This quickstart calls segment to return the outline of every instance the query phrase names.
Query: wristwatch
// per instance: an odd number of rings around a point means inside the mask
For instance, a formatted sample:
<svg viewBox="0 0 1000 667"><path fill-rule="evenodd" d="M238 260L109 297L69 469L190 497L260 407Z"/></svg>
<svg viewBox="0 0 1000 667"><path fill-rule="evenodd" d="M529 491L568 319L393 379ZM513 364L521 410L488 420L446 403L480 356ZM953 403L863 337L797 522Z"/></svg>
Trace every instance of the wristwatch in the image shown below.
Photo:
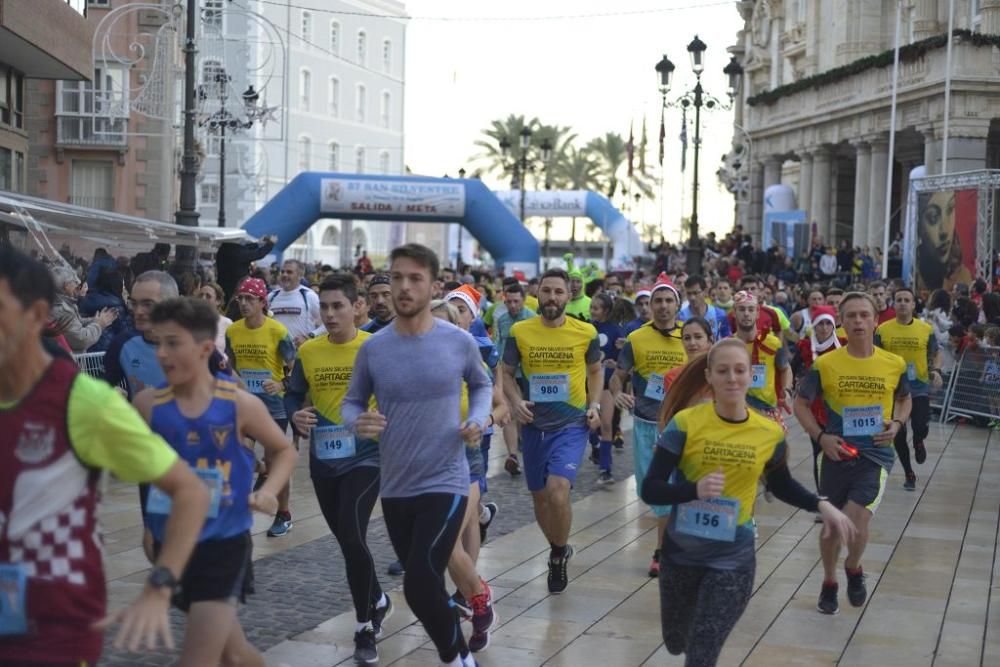
<svg viewBox="0 0 1000 667"><path fill-rule="evenodd" d="M172 593L176 592L178 587L178 583L172 572L168 568L161 566L157 566L152 569L148 575L147 582L151 587L159 589L166 588Z"/></svg>
<svg viewBox="0 0 1000 667"><path fill-rule="evenodd" d="M589 404L589 408L595 409L599 414L601 411L601 404L598 402L594 402Z"/></svg>

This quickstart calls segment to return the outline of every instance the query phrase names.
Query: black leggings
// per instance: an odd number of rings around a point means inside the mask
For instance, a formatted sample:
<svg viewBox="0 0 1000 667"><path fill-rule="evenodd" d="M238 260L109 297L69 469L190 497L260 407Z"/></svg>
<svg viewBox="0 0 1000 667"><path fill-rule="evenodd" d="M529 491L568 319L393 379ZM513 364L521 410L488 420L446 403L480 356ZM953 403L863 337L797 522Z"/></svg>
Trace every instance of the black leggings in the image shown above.
<svg viewBox="0 0 1000 667"><path fill-rule="evenodd" d="M392 545L405 570L403 585L406 602L436 646L441 662L450 663L457 655L467 655L469 651L459 624L458 616L453 612L445 585L444 572L459 534L468 499L464 496L444 493L430 493L406 498L382 498L383 515Z"/></svg>
<svg viewBox="0 0 1000 667"><path fill-rule="evenodd" d="M913 430L913 437L914 443L923 441L928 437L929 431L930 409L929 396L912 396L912 406L909 420ZM894 439L894 446L901 465L907 474L912 474L913 470L910 460L910 453L907 441L907 427L904 422Z"/></svg>
<svg viewBox="0 0 1000 667"><path fill-rule="evenodd" d="M753 590L755 563L744 569L732 570L720 570L711 568L673 565L661 556L661 566L659 578L660 590L662 634L666 648L673 655L686 654L685 667L712 667L716 664L726 639L746 608Z"/></svg>
<svg viewBox="0 0 1000 667"><path fill-rule="evenodd" d="M355 608L358 624L370 621L374 605L381 599L382 590L377 579L374 562L366 542L367 527L379 492L379 467L360 467L335 477L313 477L312 481L320 508L331 531L337 540L343 554L348 582Z"/></svg>

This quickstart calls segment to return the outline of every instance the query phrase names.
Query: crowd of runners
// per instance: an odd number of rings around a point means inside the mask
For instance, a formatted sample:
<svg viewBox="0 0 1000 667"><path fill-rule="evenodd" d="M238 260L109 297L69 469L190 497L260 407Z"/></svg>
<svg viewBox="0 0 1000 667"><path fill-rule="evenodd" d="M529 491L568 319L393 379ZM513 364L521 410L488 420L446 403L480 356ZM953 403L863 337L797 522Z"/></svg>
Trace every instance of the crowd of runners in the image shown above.
<svg viewBox="0 0 1000 667"><path fill-rule="evenodd" d="M97 665L105 628L116 633L115 646L131 649L173 647L167 613L171 605L188 615L178 661L183 665L264 665L238 623L237 606L253 589L252 512L272 518L267 535L278 540L294 528L290 481L299 455L305 456L320 509L341 550L356 618L355 660L375 664L382 627L395 606L367 545L367 528L378 499L396 558L388 575L402 575L402 594L446 665L475 665L501 616L476 563L489 526L501 508L488 497L489 449L503 445L505 474L525 479L539 529L549 543L548 593L571 594L573 546L570 492L587 460L598 468L597 485L615 484L614 459L627 454L621 424L630 425L637 493L657 517L658 537L647 575L659 578L663 641L690 666L713 665L751 596L755 569L757 491L816 515L825 577L817 585L819 613L837 614L841 551L847 601L859 608L867 599L863 557L870 527L897 457L905 472L905 490L915 489L915 468L926 461L931 392L953 368L957 347L993 344L1000 334L991 315L993 292L918 295L901 283L783 285L755 275L687 275L679 269L644 279L637 271L595 276L568 262L531 279L450 270L427 248L412 243L393 249L384 272L318 270L288 259L273 273L251 270L249 263L270 247L239 249L243 271L226 270L225 286L206 277L179 280L156 265L126 279L112 263L91 278L121 300L84 318L74 298L88 281L63 262L52 268L9 247L0 250L0 667ZM101 472L138 485L145 551L151 565L145 588L133 604L108 615L97 512ZM812 443L815 491L790 475L786 420L793 415ZM69 339L98 341L116 320L125 325L105 342L103 380L79 372Z"/></svg>

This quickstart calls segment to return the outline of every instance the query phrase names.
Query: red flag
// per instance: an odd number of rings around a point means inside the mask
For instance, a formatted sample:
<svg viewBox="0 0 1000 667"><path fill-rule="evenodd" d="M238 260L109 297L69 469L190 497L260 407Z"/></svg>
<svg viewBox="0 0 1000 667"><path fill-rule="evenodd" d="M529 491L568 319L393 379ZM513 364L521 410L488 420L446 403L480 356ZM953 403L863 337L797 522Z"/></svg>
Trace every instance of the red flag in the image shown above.
<svg viewBox="0 0 1000 667"><path fill-rule="evenodd" d="M661 121L659 133L659 140L658 163L662 168L664 157L665 128L664 116L664 112L661 108Z"/></svg>
<svg viewBox="0 0 1000 667"><path fill-rule="evenodd" d="M632 179L633 176L634 152L634 142L633 127L630 120L630 131L628 141L626 145L626 148L628 160L628 169L627 176Z"/></svg>

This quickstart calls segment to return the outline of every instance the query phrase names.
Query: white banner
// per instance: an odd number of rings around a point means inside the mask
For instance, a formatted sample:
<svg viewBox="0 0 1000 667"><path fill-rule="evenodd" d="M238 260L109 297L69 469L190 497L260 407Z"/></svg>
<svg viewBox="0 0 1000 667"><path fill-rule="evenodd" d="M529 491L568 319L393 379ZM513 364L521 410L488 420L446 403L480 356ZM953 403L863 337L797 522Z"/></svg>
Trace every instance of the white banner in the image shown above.
<svg viewBox="0 0 1000 667"><path fill-rule="evenodd" d="M405 181L324 178L321 182L320 212L342 214L346 217L363 217L364 212L385 215L403 215L409 218L430 217L462 217L465 212L465 187L461 184L424 183Z"/></svg>
<svg viewBox="0 0 1000 667"><path fill-rule="evenodd" d="M525 191L525 214L529 216L564 217L585 216L587 191ZM520 212L520 191L494 191L499 200L518 217Z"/></svg>

